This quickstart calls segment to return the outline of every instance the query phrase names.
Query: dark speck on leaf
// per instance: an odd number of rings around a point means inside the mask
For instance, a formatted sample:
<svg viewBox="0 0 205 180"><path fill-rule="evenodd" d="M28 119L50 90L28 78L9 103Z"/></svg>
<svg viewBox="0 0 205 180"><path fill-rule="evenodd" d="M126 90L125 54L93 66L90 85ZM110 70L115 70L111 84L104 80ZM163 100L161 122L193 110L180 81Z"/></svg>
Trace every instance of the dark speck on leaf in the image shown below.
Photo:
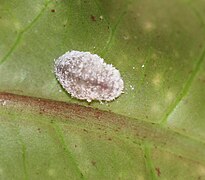
<svg viewBox="0 0 205 180"><path fill-rule="evenodd" d="M95 166L96 165L96 161L91 161L92 165Z"/></svg>
<svg viewBox="0 0 205 180"><path fill-rule="evenodd" d="M92 15L90 17L92 21L96 21L96 17Z"/></svg>
<svg viewBox="0 0 205 180"><path fill-rule="evenodd" d="M160 38L160 35L159 34L155 37Z"/></svg>
<svg viewBox="0 0 205 180"><path fill-rule="evenodd" d="M203 46L200 42L199 47L200 48L204 47ZM1 18L1 17L0 16L0 18Z"/></svg>
<svg viewBox="0 0 205 180"><path fill-rule="evenodd" d="M41 133L41 129L40 128L36 129L40 132L38 133Z"/></svg>
<svg viewBox="0 0 205 180"><path fill-rule="evenodd" d="M162 175L161 174L160 168L155 168L156 171L158 176Z"/></svg>
<svg viewBox="0 0 205 180"><path fill-rule="evenodd" d="M51 12L56 12L56 10L55 9L51 9Z"/></svg>

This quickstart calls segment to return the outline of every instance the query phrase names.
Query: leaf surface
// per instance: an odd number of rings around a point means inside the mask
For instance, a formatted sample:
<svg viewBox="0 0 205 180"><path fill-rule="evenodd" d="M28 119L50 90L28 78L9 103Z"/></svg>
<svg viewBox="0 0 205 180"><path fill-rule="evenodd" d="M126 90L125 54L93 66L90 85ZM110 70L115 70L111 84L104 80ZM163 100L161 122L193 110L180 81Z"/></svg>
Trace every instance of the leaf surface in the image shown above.
<svg viewBox="0 0 205 180"><path fill-rule="evenodd" d="M133 179L205 179L205 120L205 61L205 4L203 0L193 1L184 0L162 1L156 1L112 0L108 1L90 0L73 0L37 1L23 0L18 2L14 0L8 1L0 0L0 123L0 179ZM114 65L121 72L125 85L125 93L113 102L101 104L96 101L89 103L72 98L65 92L57 81L53 72L53 60L70 50L88 51L99 55L104 58L106 62Z"/></svg>

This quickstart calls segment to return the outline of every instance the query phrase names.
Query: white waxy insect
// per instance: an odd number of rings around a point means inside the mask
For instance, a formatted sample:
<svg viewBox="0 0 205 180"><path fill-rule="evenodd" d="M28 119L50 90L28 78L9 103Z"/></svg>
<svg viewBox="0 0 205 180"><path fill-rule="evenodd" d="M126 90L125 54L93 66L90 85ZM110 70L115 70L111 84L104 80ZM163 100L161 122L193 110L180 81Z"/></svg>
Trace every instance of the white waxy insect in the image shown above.
<svg viewBox="0 0 205 180"><path fill-rule="evenodd" d="M124 83L118 70L110 64L106 64L102 58L95 54L92 54L89 52L72 51L66 53L57 59L55 61L55 73L58 80L65 90L70 93L72 97L90 102L93 100L106 101L111 101L118 97L122 92L124 87Z"/></svg>

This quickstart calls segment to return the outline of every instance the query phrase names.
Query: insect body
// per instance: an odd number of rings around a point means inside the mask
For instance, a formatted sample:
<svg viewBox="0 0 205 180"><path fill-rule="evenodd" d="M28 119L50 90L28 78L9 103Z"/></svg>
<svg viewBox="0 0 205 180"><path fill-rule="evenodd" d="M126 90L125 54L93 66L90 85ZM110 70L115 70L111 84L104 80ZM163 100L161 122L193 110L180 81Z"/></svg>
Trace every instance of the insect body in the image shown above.
<svg viewBox="0 0 205 180"><path fill-rule="evenodd" d="M124 87L124 83L122 79L118 70L110 64L106 64L102 58L95 54L92 54L89 52L72 51L66 53L60 57L55 61L55 73L58 80L65 90L70 93L72 97L90 102L93 100L106 101L111 101L118 97L122 92Z"/></svg>

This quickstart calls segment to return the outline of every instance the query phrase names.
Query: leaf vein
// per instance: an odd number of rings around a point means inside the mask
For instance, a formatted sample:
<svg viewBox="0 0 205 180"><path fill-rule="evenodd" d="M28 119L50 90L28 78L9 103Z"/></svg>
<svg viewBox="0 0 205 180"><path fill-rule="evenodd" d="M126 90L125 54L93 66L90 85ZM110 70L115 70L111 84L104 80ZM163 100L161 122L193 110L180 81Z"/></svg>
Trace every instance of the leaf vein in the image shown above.
<svg viewBox="0 0 205 180"><path fill-rule="evenodd" d="M112 43L112 41L116 32L117 29L121 21L125 15L126 13L126 11L123 11L120 15L115 24L114 27L109 27L111 28L111 32L105 45L101 52L102 56L105 56L108 51L109 50Z"/></svg>
<svg viewBox="0 0 205 180"><path fill-rule="evenodd" d="M26 31L28 31L38 20L43 14L45 10L50 2L49 0L48 2L46 2L44 6L38 14L24 29L19 32L17 36L15 41L11 47L5 55L0 61L0 65L4 63L12 53L13 53L20 42L22 38Z"/></svg>
<svg viewBox="0 0 205 180"><path fill-rule="evenodd" d="M160 122L160 124L164 125L165 124L167 123L169 117L174 111L179 104L182 100L187 94L188 93L191 86L196 76L199 71L203 61L205 58L205 49L204 49L199 59L196 64L194 69L188 79L183 87L181 92L179 94L175 101L169 106L167 111L164 116Z"/></svg>
<svg viewBox="0 0 205 180"><path fill-rule="evenodd" d="M68 159L71 162L74 167L76 171L79 175L81 179L85 179L82 172L81 171L72 155L69 150L64 138L63 133L59 126L55 123L53 121L52 125L58 137L62 147L64 150L66 154Z"/></svg>
<svg viewBox="0 0 205 180"><path fill-rule="evenodd" d="M102 13L105 20L110 29L111 30L108 38L105 45L102 49L100 53L103 56L105 56L110 47L114 36L116 32L117 28L119 25L121 21L126 13L126 10L122 11L122 12L114 25L115 26L111 26L108 20L108 19L103 11L100 7L99 2L98 4L97 0L94 0L95 3L101 13Z"/></svg>
<svg viewBox="0 0 205 180"><path fill-rule="evenodd" d="M178 105L187 94L188 93L191 86L196 76L199 71L202 64L205 58L205 46L196 64L194 69L188 79L183 87L181 92L179 94L175 101L168 107L168 109L160 122L161 125L165 125L167 122L169 117L174 111ZM196 9L192 7L192 9L195 14L204 27L205 27L205 23L201 16L196 10Z"/></svg>
<svg viewBox="0 0 205 180"><path fill-rule="evenodd" d="M148 173L150 177L150 179L155 180L157 180L158 179L155 173L154 166L151 156L151 146L146 142L145 141L144 148L144 155L146 167L148 171Z"/></svg>

